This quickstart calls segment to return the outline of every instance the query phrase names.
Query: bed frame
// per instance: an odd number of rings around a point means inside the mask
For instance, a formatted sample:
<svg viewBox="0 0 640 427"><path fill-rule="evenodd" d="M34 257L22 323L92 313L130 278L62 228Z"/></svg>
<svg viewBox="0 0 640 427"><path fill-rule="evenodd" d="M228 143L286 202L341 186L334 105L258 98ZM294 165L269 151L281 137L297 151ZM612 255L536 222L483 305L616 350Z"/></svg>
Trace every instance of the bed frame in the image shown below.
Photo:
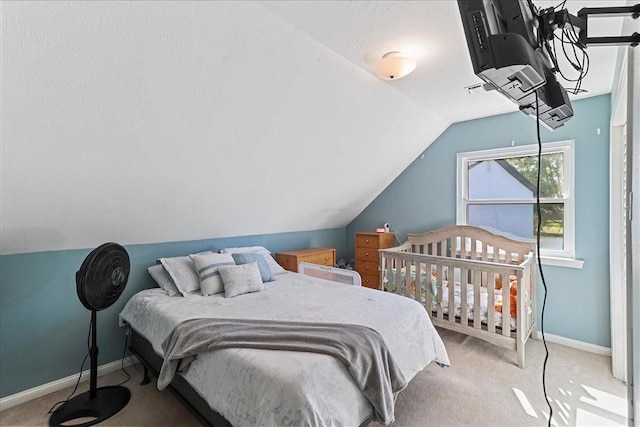
<svg viewBox="0 0 640 427"><path fill-rule="evenodd" d="M535 247L533 243L514 239L473 226L458 225L443 228L421 234L408 234L408 241L397 247L380 250L380 289L413 298L425 307L434 325L479 338L491 343L517 352L517 365L523 369L525 364L525 344L529 337L537 339L536 317L537 313L536 298ZM494 300L496 293L502 293L504 319L509 325L510 301L510 278L518 282L516 328L513 332L510 326L500 327L495 325L496 311L493 303L487 304L487 319L484 323L480 317L480 301L481 287L485 288L490 302ZM468 303L474 306L472 318L468 318L466 310L461 309L459 317L455 315L455 286L448 286L448 299L447 314L443 311L442 280L460 282L460 307L466 307ZM431 282L431 272L436 272L438 292L433 296ZM474 301L467 301L467 286L473 286ZM497 278L505 285L499 291L495 286ZM399 274L400 271L413 271L413 274Z"/></svg>
<svg viewBox="0 0 640 427"><path fill-rule="evenodd" d="M199 395L181 375L175 375L174 379L168 387L181 401L198 419L204 426L210 426L231 427L231 424L221 415L210 407L206 401ZM162 366L163 360L154 350L152 344L130 327L131 340L129 347L129 351L135 355L142 363L144 370L144 376L141 384L147 384L151 383L150 373L157 378L159 372Z"/></svg>

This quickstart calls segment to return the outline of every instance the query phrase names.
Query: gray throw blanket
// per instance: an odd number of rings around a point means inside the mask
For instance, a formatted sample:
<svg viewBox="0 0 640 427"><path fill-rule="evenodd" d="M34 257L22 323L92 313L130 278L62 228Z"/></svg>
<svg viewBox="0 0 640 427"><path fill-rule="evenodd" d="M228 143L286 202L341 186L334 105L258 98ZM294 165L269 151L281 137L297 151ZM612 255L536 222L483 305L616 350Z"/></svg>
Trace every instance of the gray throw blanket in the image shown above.
<svg viewBox="0 0 640 427"><path fill-rule="evenodd" d="M300 322L286 322L263 320L233 319L194 319L180 323L162 344L165 356L157 384L158 389L162 390L171 383L181 359L190 359L198 353L212 350L228 348L248 348L312 352L330 355L345 363L356 384L371 403L374 410L374 419L387 425L394 421L394 411L395 395L406 387L407 383L402 373L394 361L382 337L377 331L364 326L348 324L316 324Z"/></svg>

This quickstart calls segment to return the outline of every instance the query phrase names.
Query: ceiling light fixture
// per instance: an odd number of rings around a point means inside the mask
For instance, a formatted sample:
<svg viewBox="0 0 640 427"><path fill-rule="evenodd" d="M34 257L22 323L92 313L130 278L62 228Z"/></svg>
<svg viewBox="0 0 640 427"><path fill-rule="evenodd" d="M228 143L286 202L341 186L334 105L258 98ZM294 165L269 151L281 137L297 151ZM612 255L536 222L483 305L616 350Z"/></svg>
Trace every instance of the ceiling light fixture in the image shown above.
<svg viewBox="0 0 640 427"><path fill-rule="evenodd" d="M416 69L416 61L403 55L402 53L394 51L387 53L379 60L374 65L373 72L382 79L391 80L396 80L406 76Z"/></svg>

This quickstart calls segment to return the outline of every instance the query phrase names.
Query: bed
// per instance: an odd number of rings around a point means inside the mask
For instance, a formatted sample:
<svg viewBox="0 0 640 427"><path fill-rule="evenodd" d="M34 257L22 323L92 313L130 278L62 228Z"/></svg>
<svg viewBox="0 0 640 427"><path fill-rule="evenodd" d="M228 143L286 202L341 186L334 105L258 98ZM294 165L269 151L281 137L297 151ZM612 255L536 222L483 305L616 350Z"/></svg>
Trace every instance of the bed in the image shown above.
<svg viewBox="0 0 640 427"><path fill-rule="evenodd" d="M458 225L446 227L420 234L409 234L406 242L399 246L380 250L380 281L382 290L410 298L424 306L434 325L476 337L517 352L517 366L525 368L525 345L529 337L537 339L536 320L536 284L534 244L510 238L478 227Z"/></svg>
<svg viewBox="0 0 640 427"><path fill-rule="evenodd" d="M221 294L203 296L197 293L182 297L170 296L163 289L147 289L136 294L127 303L120 316L123 322L132 329L131 349L150 371L159 372L163 361L162 343L176 326L187 320L197 318L274 320L348 324L367 326L379 332L403 375L409 381L432 361L446 367L450 363L443 343L421 305L400 296L295 273L287 272L276 276L275 280L264 284L264 291L228 298ZM170 386L190 406L205 424L242 426L265 425L367 425L372 419L372 406L355 383L344 364L332 357L322 354L291 351L278 351L249 348L230 348L198 354L186 372L176 375Z"/></svg>

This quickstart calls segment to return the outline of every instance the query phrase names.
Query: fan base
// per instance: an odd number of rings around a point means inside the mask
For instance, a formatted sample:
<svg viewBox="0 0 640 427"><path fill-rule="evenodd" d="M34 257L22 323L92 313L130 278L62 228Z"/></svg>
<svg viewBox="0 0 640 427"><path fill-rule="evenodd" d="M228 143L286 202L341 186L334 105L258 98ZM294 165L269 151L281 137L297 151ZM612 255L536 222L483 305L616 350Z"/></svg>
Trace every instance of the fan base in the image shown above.
<svg viewBox="0 0 640 427"><path fill-rule="evenodd" d="M117 413L126 406L130 399L131 393L126 387L118 386L108 386L95 389L97 396L91 400L89 391L81 394L69 400L66 405L55 411L51 416L49 422L49 426L60 426L73 420L81 418L95 418L81 424L71 423L75 427L91 426L101 422L109 418Z"/></svg>

